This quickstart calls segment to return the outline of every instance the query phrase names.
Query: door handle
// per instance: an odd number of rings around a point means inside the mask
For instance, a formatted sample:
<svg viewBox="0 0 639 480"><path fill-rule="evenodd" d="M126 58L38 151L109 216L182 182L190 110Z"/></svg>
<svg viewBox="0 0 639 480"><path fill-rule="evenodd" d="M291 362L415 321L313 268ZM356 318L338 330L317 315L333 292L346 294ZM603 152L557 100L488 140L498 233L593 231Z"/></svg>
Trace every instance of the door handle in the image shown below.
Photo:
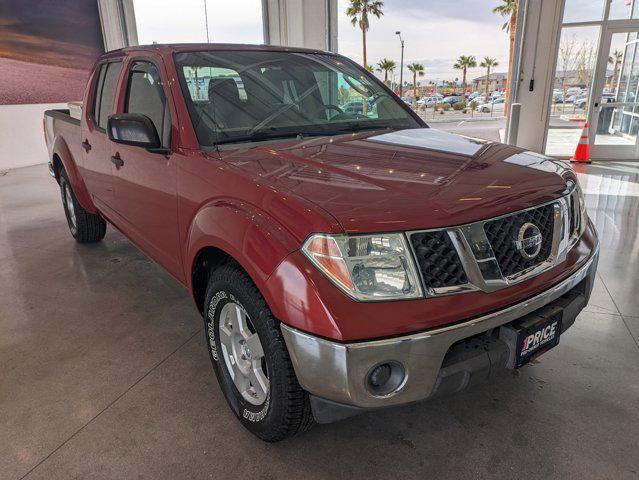
<svg viewBox="0 0 639 480"><path fill-rule="evenodd" d="M111 159L112 162L118 169L124 165L124 161L120 158L119 154L116 153L116 155L112 156Z"/></svg>
<svg viewBox="0 0 639 480"><path fill-rule="evenodd" d="M90 143L85 139L86 140L81 143L82 148L88 153L91 149L92 148Z"/></svg>

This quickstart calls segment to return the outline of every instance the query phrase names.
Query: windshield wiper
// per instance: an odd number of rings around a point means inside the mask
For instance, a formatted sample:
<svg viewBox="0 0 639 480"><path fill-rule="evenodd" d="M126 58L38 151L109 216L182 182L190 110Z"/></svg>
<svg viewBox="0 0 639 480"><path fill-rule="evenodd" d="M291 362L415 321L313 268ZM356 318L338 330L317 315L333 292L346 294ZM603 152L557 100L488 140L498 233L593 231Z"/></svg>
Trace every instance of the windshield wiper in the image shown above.
<svg viewBox="0 0 639 480"><path fill-rule="evenodd" d="M356 122L343 125L338 128L322 129L317 130L285 132L274 130L260 130L245 134L222 139L215 143L219 145L224 144L248 142L256 142L277 139L296 138L300 140L310 137L325 136L331 136L354 132L372 130L397 130L404 127L398 127L386 125L367 125L364 123Z"/></svg>
<svg viewBox="0 0 639 480"><path fill-rule="evenodd" d="M248 134L235 136L219 140L215 144L223 144L247 142L256 142L277 139L296 138L301 140L306 137L331 135L333 133L325 131L293 132L269 131L261 130L262 131L257 131Z"/></svg>
<svg viewBox="0 0 639 480"><path fill-rule="evenodd" d="M398 130L406 127L402 127L387 125L382 125L368 124L360 122L355 122L346 124L332 131L332 132L343 133L356 132L370 130Z"/></svg>

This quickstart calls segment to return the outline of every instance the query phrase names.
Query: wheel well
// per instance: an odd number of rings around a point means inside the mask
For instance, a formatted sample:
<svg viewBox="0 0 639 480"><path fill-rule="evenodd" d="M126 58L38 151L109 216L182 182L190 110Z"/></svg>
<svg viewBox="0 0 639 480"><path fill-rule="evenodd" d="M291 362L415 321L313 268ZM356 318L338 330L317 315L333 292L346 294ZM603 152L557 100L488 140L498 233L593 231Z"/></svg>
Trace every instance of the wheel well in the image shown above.
<svg viewBox="0 0 639 480"><path fill-rule="evenodd" d="M192 293L200 314L202 311L208 282L211 272L222 265L231 262L235 260L227 253L220 249L213 247L206 247L198 252L193 263L192 270Z"/></svg>
<svg viewBox="0 0 639 480"><path fill-rule="evenodd" d="M63 165L60 157L56 154L54 154L52 160L53 167L55 175L55 177L59 184L60 178L60 172L63 167Z"/></svg>

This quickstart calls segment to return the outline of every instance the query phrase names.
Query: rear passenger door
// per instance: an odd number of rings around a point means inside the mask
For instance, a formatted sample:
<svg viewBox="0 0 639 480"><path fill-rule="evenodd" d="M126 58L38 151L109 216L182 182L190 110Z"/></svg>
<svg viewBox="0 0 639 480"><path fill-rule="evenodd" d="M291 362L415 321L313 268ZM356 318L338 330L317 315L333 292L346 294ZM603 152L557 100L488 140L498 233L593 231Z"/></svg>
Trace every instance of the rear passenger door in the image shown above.
<svg viewBox="0 0 639 480"><path fill-rule="evenodd" d="M159 61L141 60L130 60L123 83L124 94L119 111L123 113L135 113L145 115L153 122L165 152L150 151L142 147L126 145L109 142L110 157L117 160L113 162L114 207L118 216L119 227L151 257L176 276L181 276L182 272L179 252L176 185L177 181L176 156L173 152L171 141L172 117L169 103L170 91L165 87Z"/></svg>
<svg viewBox="0 0 639 480"><path fill-rule="evenodd" d="M91 94L85 107L84 121L82 125L82 136L83 158L80 166L82 177L96 207L108 216L111 212L113 199L112 166L108 153L106 129L108 117L114 112L115 95L122 66L122 60L103 62L96 70L93 79Z"/></svg>

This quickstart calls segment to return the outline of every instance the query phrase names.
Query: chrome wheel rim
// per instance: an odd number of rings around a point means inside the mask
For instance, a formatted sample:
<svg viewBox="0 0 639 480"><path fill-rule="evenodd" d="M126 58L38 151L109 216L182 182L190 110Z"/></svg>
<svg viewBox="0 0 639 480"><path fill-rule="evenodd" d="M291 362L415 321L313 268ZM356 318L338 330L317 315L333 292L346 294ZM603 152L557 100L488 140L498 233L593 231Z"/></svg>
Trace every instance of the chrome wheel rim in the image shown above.
<svg viewBox="0 0 639 480"><path fill-rule="evenodd" d="M64 199L69 219L70 224L72 230L75 231L76 227L76 216L71 191L68 183L65 183L64 190Z"/></svg>
<svg viewBox="0 0 639 480"><path fill-rule="evenodd" d="M237 389L245 400L254 405L261 405L266 401L269 391L269 383L263 349L259 338L245 309L236 303L230 302L223 306L219 319L219 338L223 357L228 371Z"/></svg>

